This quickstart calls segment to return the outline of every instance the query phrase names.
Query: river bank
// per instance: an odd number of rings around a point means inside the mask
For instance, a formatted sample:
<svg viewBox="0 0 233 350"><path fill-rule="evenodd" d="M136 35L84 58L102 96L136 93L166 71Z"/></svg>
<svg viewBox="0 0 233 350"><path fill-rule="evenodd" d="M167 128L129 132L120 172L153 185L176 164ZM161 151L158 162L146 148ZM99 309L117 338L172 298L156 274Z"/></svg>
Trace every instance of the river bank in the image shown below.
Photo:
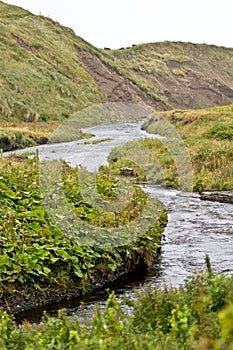
<svg viewBox="0 0 233 350"><path fill-rule="evenodd" d="M148 255L144 252L134 250L136 251L130 252L130 256L125 258L121 266L117 267L115 271L111 271L110 269L99 269L97 268L91 271L91 278L86 278L85 282L78 279L70 278L69 282L70 286L65 288L58 286L53 287L47 286L43 286L43 290L27 290L26 286L11 295L4 293L2 298L0 300L0 309L5 310L11 314L17 315L26 311L41 308L47 309L52 304L56 303L57 304L63 303L73 299L80 299L84 296L102 289L110 287L111 284L123 276L133 272L138 273L145 273L146 270L151 267L156 260L157 256L150 257L150 261L148 261ZM160 248L158 248L157 252L159 255Z"/></svg>
<svg viewBox="0 0 233 350"><path fill-rule="evenodd" d="M184 145L189 155L192 164L193 180L193 188L195 192L218 191L232 191L233 187L233 143L232 145L233 135L232 121L233 115L233 105L225 106L194 110L174 110L160 113L160 116L155 116L143 124L143 129L150 133L154 134L160 130L162 135L170 132L171 142L175 134L172 128L178 132L182 140L178 148L180 154ZM165 181L172 186L176 186L178 182L177 163L171 155L171 149L168 151L165 144L159 140L144 140L144 145L152 155L161 159L165 174ZM219 196L220 201L224 198ZM215 195L210 198L217 198Z"/></svg>
<svg viewBox="0 0 233 350"><path fill-rule="evenodd" d="M60 122L58 121L42 121L26 122L14 120L10 122L6 120L0 120L0 148L5 152L11 151L28 147L30 147L47 143L53 132L58 126Z"/></svg>
<svg viewBox="0 0 233 350"><path fill-rule="evenodd" d="M126 313L121 301L115 297L114 293L110 294L103 309L96 307L91 318L85 316L80 319L76 317L68 317L64 310L60 310L57 317L43 316L43 321L37 324L31 324L26 321L19 327L10 315L0 310L0 326L1 330L0 345L2 349L23 350L27 348L38 350L47 349L65 349L69 350L80 349L142 350L146 349L171 350L177 349L182 350L192 349L194 350L231 349L233 344L232 331L233 308L230 302L232 295L233 279L226 276L213 275L208 258L206 256L207 271L192 278L178 289L150 289L137 294L137 300L127 299L127 304L132 312Z"/></svg>
<svg viewBox="0 0 233 350"><path fill-rule="evenodd" d="M151 266L159 253L162 233L167 221L166 212L160 203L156 204L157 216L145 230L141 227L137 234L120 245L114 245L114 237L108 237L108 246L102 248L98 246L98 237L104 239L101 235L119 225L127 230L127 224L134 225L134 220L139 214L142 218L152 214L151 210L143 213L146 201L152 209L154 202L138 186L134 186L134 193L126 208L118 213L106 212L91 207L81 195L77 178L78 169L64 164L63 175L63 186L67 197L74 207L74 214L82 217L83 222L90 223L95 227L96 244L78 244L78 234L71 239L59 229L52 220L43 204L39 184L39 172L37 160L21 156L17 162L17 157L1 160L0 192L1 215L0 221L1 231L1 255L0 260L1 286L1 297L0 306L11 313L15 313L35 307L48 305L50 303L84 295L107 285L121 276L136 269L145 269ZM103 199L114 199L116 195L115 188L117 181L103 175L98 178L97 184ZM135 222L135 232L137 232L137 222ZM106 230L102 231L105 226Z"/></svg>
<svg viewBox="0 0 233 350"><path fill-rule="evenodd" d="M44 279L45 283L39 292L35 294L35 288L26 293L20 292L21 288L17 288L19 299L4 295L2 305L7 309L11 308L14 312L28 309L32 307L43 306L54 301L64 300L83 295L89 293L97 287L105 286L110 282L133 269L137 265L139 269L145 269L153 264L152 256L156 259L161 243L157 242L156 250L148 257L148 253L137 249L141 244L136 244L131 251L132 255L120 257L120 262L118 254L111 254L104 258L104 266L96 270L96 276L90 264L84 264L84 270L75 269L75 263L77 266L77 258L80 264L80 253L75 252L75 249L67 246L71 244L66 240L65 244L55 228L49 224L49 231L53 233L48 248L48 236L44 235L44 228L38 228L36 222L43 225L48 222L48 217L44 210L41 212L35 205L40 195L33 186L28 188L28 184L36 182L26 174L23 167L24 161L22 167L19 171L21 178L9 178L10 187L13 192L2 192L10 202L10 206L5 211L5 218L10 225L16 227L16 231L19 239L25 238L24 227L21 221L23 219L32 235L38 235L35 242L41 246L33 245L34 252L28 250L29 256L36 252L42 259L45 270L39 268L40 279ZM130 139L143 139L144 144L152 145L155 141L147 139L147 135L140 130L140 124L126 124L112 125L108 125L92 128L91 132L97 135L95 139L101 139L106 140L107 135L110 140L96 144L86 143L82 141L67 144L49 145L46 149L42 148L40 152L40 158L53 160L59 157L63 157L63 159L73 166L80 164L86 165L89 171L94 171L107 162L107 157L113 148L125 143ZM168 248L170 258L174 255L174 263L172 268L171 275L175 274L179 276L178 268L180 267L179 262L176 262L177 256L179 261L185 261L184 257L180 256L182 247L173 245L172 241L164 242L163 240L162 257L161 261L164 266L163 272L167 269L169 275L168 261L164 261L164 251ZM25 260L21 257L17 257L19 266L13 267L10 262L10 269L8 279L13 279L23 271L28 273L28 265L34 275L35 261ZM182 208L185 206L187 212L191 215L201 215L195 212L199 202L195 195L189 194L186 203L178 204ZM75 183L76 176L70 176L67 185L67 195L79 202L80 198L76 193L77 183ZM178 237L174 236L174 242L181 239L181 243L185 241L187 235L187 242L193 242L193 247L196 243L195 237L192 233L184 232L184 228L181 225L180 229L184 237ZM173 214L169 219L171 223L169 227L173 225L177 226L177 220L181 214L175 210ZM89 260L88 263L92 264L94 260L100 259L92 252L84 251ZM17 188L12 187L12 182L20 184L25 174L26 176L23 182L22 194ZM158 188L155 187L156 191L154 195L152 187L150 195L164 203L164 197L158 196ZM46 255L44 256L40 250L42 245L42 250L49 250L52 254L50 264ZM111 184L105 179L100 188L104 187L108 189L114 185L114 180ZM205 213L200 216L206 215L206 223L212 220L205 208ZM122 270L120 266L123 264L124 259L129 259L126 268ZM12 174L17 168L13 159L8 161L12 163ZM145 236L144 243L150 244L147 248L151 247L151 241ZM63 248L59 252L51 247L55 245ZM106 168L102 167L102 176L107 176ZM190 219L187 215L187 226L185 230L190 228ZM73 277L68 282L65 277L69 269L68 275ZM9 264L9 261L3 259L2 266ZM64 255L62 250L65 250L73 259ZM90 206L85 205L86 214L90 210ZM17 224L18 216L15 211L19 211L20 223ZM110 166L114 165L116 171L116 164L113 160ZM25 164L34 160L25 159ZM216 219L213 226L219 227ZM23 159L23 155L18 157L21 163ZM206 227L200 227L200 231L205 231ZM12 237L15 241L15 232L12 232ZM194 269L198 269L200 265L194 265ZM63 271L58 276L56 274L59 270ZM141 202L142 193L138 193ZM163 227L165 223L164 218L161 223ZM37 213L34 217L30 212ZM104 193L109 198L109 192ZM170 228L166 236L170 235ZM171 232L171 239L175 233ZM95 213L95 217L98 217L98 213ZM59 282L57 288L57 276ZM199 260L203 261L202 255ZM207 224L207 231L210 229ZM178 248L179 253L175 254ZM110 169L110 174L114 174ZM94 265L98 265L95 260ZM53 274L51 279L51 269ZM91 272L89 276L87 270ZM105 269L106 274L102 273ZM117 165L120 172L120 166ZM10 286L6 286L10 290ZM194 233L196 229L194 226Z"/></svg>

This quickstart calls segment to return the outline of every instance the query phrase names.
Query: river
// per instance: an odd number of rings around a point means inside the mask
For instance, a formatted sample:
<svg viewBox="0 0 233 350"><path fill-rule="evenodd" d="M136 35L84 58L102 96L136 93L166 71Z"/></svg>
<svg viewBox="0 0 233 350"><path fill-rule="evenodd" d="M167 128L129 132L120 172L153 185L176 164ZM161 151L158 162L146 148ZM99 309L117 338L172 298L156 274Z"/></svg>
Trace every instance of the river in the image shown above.
<svg viewBox="0 0 233 350"><path fill-rule="evenodd" d="M115 290L117 297L122 298L126 295L132 298L136 297L135 290L142 290L148 286L168 286L176 287L183 283L187 277L205 268L205 254L209 255L214 273L233 273L233 229L232 204L206 201L201 200L199 194L183 192L152 185L146 185L142 187L151 197L162 201L168 212L168 224L164 232L161 254L153 269L141 275L135 274L130 274L111 285L111 289ZM140 123L126 123L98 126L84 131L94 133L96 137L87 141L110 138L110 140L96 144L88 143L84 140L72 142L39 146L40 159L51 159L62 158L72 166L81 164L91 171L97 171L100 165L107 164L107 158L109 153L114 147L122 145L131 140L142 139L148 137L158 137L158 135L150 135L140 129ZM48 313L54 315L59 308L67 308L69 315L79 315L84 312L91 315L93 307L97 303L103 308L108 292L102 290L81 300L74 300L61 304L54 304L47 308ZM41 318L42 308L22 313L17 316L18 321L26 318L36 322Z"/></svg>

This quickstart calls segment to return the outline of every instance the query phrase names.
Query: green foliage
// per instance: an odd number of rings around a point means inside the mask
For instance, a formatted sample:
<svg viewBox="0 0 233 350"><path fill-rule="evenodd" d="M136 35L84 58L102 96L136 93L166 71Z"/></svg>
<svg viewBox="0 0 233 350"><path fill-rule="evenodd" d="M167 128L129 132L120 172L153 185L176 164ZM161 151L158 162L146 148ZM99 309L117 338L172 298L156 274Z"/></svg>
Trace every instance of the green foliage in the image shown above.
<svg viewBox="0 0 233 350"><path fill-rule="evenodd" d="M232 52L215 46L197 45L190 43L173 42L165 41L166 42L148 43L126 48L122 50L105 51L105 56L101 56L102 59L134 83L152 97L157 110L165 110L175 108L200 108L200 101L201 95L197 98L194 96L191 103L186 103L183 95L194 92L190 88L194 83L200 86L200 90L209 83L212 87L216 78L214 74L218 66L218 72L224 79L225 84L231 87L232 73L229 69L229 61L232 67ZM213 101L207 101L205 97L202 107L213 105ZM221 67L217 64L221 59ZM174 100L174 91L176 96Z"/></svg>
<svg viewBox="0 0 233 350"><path fill-rule="evenodd" d="M10 120L32 121L32 118L53 119L62 119L62 115L66 114L70 115L85 107L102 102L103 97L98 87L92 78L81 65L79 59L75 46L88 48L92 47L76 36L72 31L47 18L40 16L36 16L15 6L13 6L0 2L1 24L1 53L0 68L1 70L0 117Z"/></svg>
<svg viewBox="0 0 233 350"><path fill-rule="evenodd" d="M1 131L0 129L0 148L4 150L4 151L8 151L16 149L34 146L37 144L36 139L26 133L19 131L7 131L2 129ZM39 144L39 139L37 139L37 140Z"/></svg>
<svg viewBox="0 0 233 350"><path fill-rule="evenodd" d="M44 207L42 202L38 180L39 173L36 159L28 159L21 156L18 160L17 156L10 160L1 162L0 176L0 286L2 295L16 294L19 290L25 293L41 291L45 288L64 288L73 285L84 294L88 289L88 285L95 274L95 270L114 271L123 264L127 257L133 257L138 249L146 259L153 259L157 254L157 249L160 244L160 236L167 219L162 209L159 216L147 232L142 233L139 239L126 246L101 250L88 245L82 246L77 243L75 239L70 239L54 225ZM140 214L147 197L139 187L135 187L132 199L121 211L114 213L103 212L99 209L91 206L82 196L78 183L78 170L70 168L64 164L63 175L64 192L74 208L74 212L82 220L97 226L93 239L97 239L101 232L101 227L117 227L122 224L127 224ZM117 180L100 174L97 179L97 189L104 200L114 201L117 197L116 188ZM148 236L153 237L152 241L148 240ZM136 266L138 262L136 258L134 262ZM99 238L104 240L104 236Z"/></svg>
<svg viewBox="0 0 233 350"><path fill-rule="evenodd" d="M226 126L228 125L217 125L212 128L207 132L206 137L211 138L218 140L233 140L233 127L232 125Z"/></svg>
<svg viewBox="0 0 233 350"><path fill-rule="evenodd" d="M233 346L233 315L232 296L233 278L212 274L204 273L188 279L185 284L178 289L150 289L138 294L138 300L124 300L131 308L131 313L127 314L121 300L116 299L114 293L110 294L104 309L96 307L92 318L87 318L81 321L76 318L68 318L64 310L60 310L57 318L48 317L45 313L43 321L38 325L32 325L25 321L20 327L15 324L13 317L4 312L0 311L0 347L5 350L11 349L18 350L32 349L36 350L53 349L65 349L70 350L81 349L106 350L104 349L140 350L231 350Z"/></svg>
<svg viewBox="0 0 233 350"><path fill-rule="evenodd" d="M133 181L140 182L144 182L162 185L178 187L178 178L177 171L174 160L173 160L171 155L163 144L159 140L153 139L146 139L141 141L132 141L123 146L117 147L110 152L109 159L110 164L107 170L112 174L120 176L120 169L123 167L129 167L133 169L134 173Z"/></svg>
<svg viewBox="0 0 233 350"><path fill-rule="evenodd" d="M224 349L232 350L233 348L233 305L231 301L227 306L218 313L218 317L220 321L220 339L215 340L215 349L220 350L226 350Z"/></svg>
<svg viewBox="0 0 233 350"><path fill-rule="evenodd" d="M0 2L1 34L1 52L0 69L1 73L0 112L0 118L10 122L18 120L24 121L62 119L75 113L88 106L107 101L107 94L101 92L101 81L95 80L82 60L82 54L93 55L93 62L101 61L99 67L97 62L96 71L101 70L101 63L105 64L110 73L117 74L120 80L125 79L126 84L130 83L133 94L137 95L134 100L141 100L158 109L166 110L176 107L187 107L191 105L197 108L199 104L212 105L214 98L219 104L222 100L221 94L225 98L226 103L230 103L228 91L231 87L232 79L232 49L207 45L195 45L190 43L172 42L162 42L135 46L121 50L102 50L94 47L79 37L70 29L49 18L34 15L18 7ZM206 97L202 103L193 93L194 99L187 100L182 97L193 92L192 85L200 84L200 88L209 84L209 93L215 97ZM119 101L113 89L111 99ZM126 101L131 101L131 97L126 96ZM173 97L173 91L176 91L176 98ZM216 76L221 77L217 83Z"/></svg>

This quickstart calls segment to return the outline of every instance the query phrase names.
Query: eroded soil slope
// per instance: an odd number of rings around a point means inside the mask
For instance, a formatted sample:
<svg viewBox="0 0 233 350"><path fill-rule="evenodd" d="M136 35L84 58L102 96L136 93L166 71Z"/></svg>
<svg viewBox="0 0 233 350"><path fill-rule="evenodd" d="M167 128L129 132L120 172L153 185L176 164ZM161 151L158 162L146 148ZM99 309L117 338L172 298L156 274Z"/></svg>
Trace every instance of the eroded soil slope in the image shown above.
<svg viewBox="0 0 233 350"><path fill-rule="evenodd" d="M166 106L166 108L195 108L229 104L233 102L233 49L202 44L196 44L176 42L164 42L160 43L146 44L120 50L106 52L107 61L128 79L150 95L157 101L160 100L162 109Z"/></svg>

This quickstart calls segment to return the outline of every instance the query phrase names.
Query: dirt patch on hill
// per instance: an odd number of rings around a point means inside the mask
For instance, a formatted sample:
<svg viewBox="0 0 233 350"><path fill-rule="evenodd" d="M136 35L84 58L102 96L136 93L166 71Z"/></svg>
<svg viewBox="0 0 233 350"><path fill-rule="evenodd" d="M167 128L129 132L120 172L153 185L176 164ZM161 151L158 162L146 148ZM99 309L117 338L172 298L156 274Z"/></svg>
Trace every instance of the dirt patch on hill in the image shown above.
<svg viewBox="0 0 233 350"><path fill-rule="evenodd" d="M152 75L144 71L133 69L137 74L142 76L147 79L150 83L154 85L154 90L159 99L152 96L145 90L140 87L133 81L127 78L116 69L104 62L96 55L88 51L76 47L80 59L84 67L95 81L101 91L105 96L107 101L114 102L119 102L144 103L153 107L158 110L165 110L169 108L183 108L188 109L192 108L207 107L217 105L231 104L233 99L233 89L222 81L211 69L205 62L201 65L194 60L181 61L173 60L166 61L167 70L167 74L159 74L156 78Z"/></svg>
<svg viewBox="0 0 233 350"><path fill-rule="evenodd" d="M227 85L226 85L220 80L215 77L215 73L210 71L209 67L203 63L202 67L195 62L192 61L180 62L172 60L167 62L167 67L169 68L171 75L174 79L174 84L169 84L171 96L174 107L193 108L205 106L223 105L232 103L233 97L233 90ZM164 91L160 92L164 94Z"/></svg>
<svg viewBox="0 0 233 350"><path fill-rule="evenodd" d="M173 107L171 108L194 109L204 107L209 107L217 105L224 105L231 104L233 100L233 89L224 83L220 78L216 76L215 72L212 72L208 66L204 67L204 62L202 67L194 62L191 61L183 62L172 60L166 62L168 70L168 74L162 74L158 75L156 83L153 76L144 72L143 75L140 71L136 72L141 75L153 84L157 95L167 98L167 104Z"/></svg>
<svg viewBox="0 0 233 350"><path fill-rule="evenodd" d="M115 69L101 60L99 57L86 50L82 50L75 46L77 50L80 59L84 67L87 71L92 77L95 81L101 91L109 102L122 102L137 103L146 104L152 106L157 109L162 110L167 108L162 101L158 100L151 96L145 91L139 88L135 83L130 80L126 78Z"/></svg>
<svg viewBox="0 0 233 350"><path fill-rule="evenodd" d="M33 53L36 53L36 49L27 44L22 38L17 35L16 35L13 33L11 33L12 38L14 38L19 45L25 49Z"/></svg>
<svg viewBox="0 0 233 350"><path fill-rule="evenodd" d="M120 50L115 50L106 54L106 58L114 62L109 65L119 67L121 73L128 78L141 90L145 91L148 95L152 96L156 99L165 102L160 104L163 109L172 109L176 108L187 109L193 109L218 105L224 105L231 104L233 100L233 61L232 57L233 50L231 49L208 45L200 45L188 43L165 42L159 43L140 45L137 47L127 48Z"/></svg>

